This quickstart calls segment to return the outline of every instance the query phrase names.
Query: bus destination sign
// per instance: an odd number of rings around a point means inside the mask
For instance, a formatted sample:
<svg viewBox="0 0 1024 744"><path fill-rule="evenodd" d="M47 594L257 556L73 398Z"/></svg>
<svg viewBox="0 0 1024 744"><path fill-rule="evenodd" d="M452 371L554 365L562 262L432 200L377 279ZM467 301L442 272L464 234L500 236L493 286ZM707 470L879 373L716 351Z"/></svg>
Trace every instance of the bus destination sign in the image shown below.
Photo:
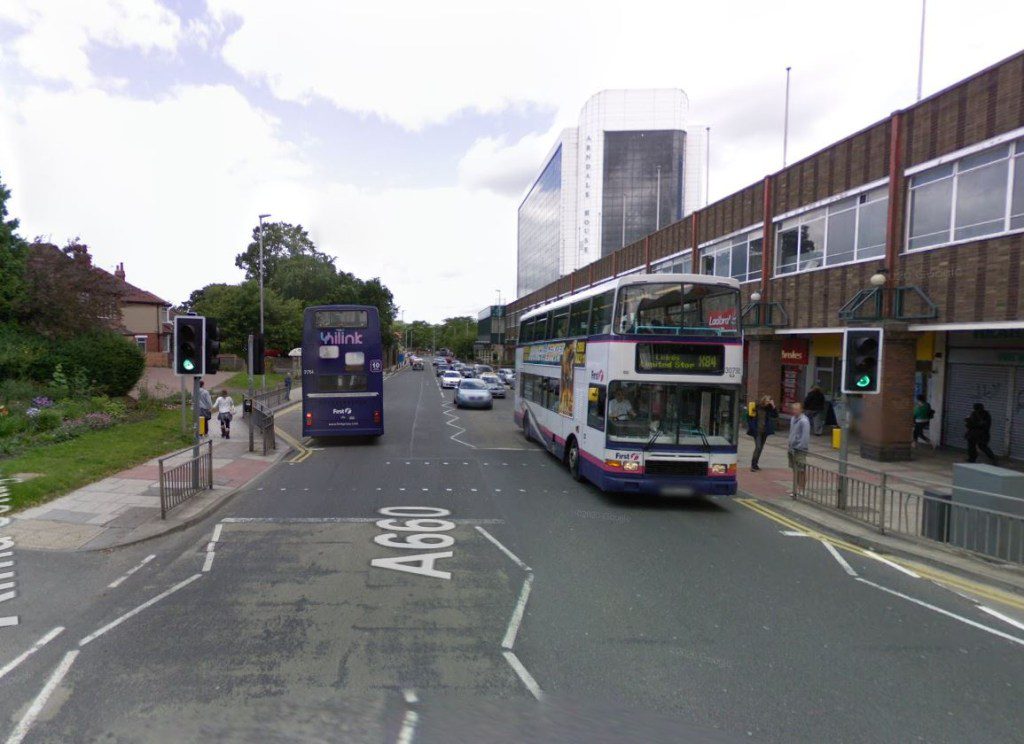
<svg viewBox="0 0 1024 744"><path fill-rule="evenodd" d="M722 374L724 367L724 345L645 343L638 343L636 347L636 371L642 373L713 374Z"/></svg>

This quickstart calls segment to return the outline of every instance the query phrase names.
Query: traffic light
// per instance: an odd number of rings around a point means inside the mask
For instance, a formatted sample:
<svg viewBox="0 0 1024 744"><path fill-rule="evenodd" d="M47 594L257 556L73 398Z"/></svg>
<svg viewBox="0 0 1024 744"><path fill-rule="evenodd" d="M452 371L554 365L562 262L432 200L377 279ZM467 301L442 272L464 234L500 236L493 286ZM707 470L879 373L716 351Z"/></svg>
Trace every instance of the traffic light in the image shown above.
<svg viewBox="0 0 1024 744"><path fill-rule="evenodd" d="M252 345L252 350L253 368L250 373L253 375L260 375L265 374L265 342L262 333L254 333L252 336L253 340Z"/></svg>
<svg viewBox="0 0 1024 744"><path fill-rule="evenodd" d="M205 374L213 374L219 371L220 360L219 359L219 350L221 345L219 332L216 319L206 318L205 325L204 362Z"/></svg>
<svg viewBox="0 0 1024 744"><path fill-rule="evenodd" d="M883 331L878 328L867 328L863 329L847 329L844 334L843 378L842 392L853 394L876 394L880 392L881 384L881 370Z"/></svg>
<svg viewBox="0 0 1024 744"><path fill-rule="evenodd" d="M205 317L186 315L174 317L174 371L177 375L200 376L204 374L204 343Z"/></svg>

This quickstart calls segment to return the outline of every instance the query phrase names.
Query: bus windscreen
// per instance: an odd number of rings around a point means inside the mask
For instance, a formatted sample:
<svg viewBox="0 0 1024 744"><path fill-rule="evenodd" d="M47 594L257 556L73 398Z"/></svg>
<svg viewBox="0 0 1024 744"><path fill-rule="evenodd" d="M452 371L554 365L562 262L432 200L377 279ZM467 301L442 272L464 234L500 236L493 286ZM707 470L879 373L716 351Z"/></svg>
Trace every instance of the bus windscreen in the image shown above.
<svg viewBox="0 0 1024 744"><path fill-rule="evenodd" d="M317 329L333 329L338 328L355 329L367 327L367 312L363 310L321 310L315 312L315 324Z"/></svg>

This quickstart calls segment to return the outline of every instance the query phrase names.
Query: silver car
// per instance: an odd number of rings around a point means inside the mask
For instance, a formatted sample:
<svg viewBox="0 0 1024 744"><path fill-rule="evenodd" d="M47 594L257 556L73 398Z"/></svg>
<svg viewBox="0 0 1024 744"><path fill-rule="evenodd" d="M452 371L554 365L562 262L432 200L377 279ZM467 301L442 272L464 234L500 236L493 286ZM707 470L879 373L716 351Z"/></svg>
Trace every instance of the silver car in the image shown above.
<svg viewBox="0 0 1024 744"><path fill-rule="evenodd" d="M441 388L457 388L460 382L463 378L461 374L454 370L447 370L440 375Z"/></svg>
<svg viewBox="0 0 1024 744"><path fill-rule="evenodd" d="M493 397L498 398L506 398L505 385L496 373L484 373L480 375L479 379L485 383L490 391Z"/></svg>
<svg viewBox="0 0 1024 744"><path fill-rule="evenodd" d="M493 397L487 385L483 380L468 378L460 381L456 390L454 401L457 408L478 408L489 409L493 407Z"/></svg>

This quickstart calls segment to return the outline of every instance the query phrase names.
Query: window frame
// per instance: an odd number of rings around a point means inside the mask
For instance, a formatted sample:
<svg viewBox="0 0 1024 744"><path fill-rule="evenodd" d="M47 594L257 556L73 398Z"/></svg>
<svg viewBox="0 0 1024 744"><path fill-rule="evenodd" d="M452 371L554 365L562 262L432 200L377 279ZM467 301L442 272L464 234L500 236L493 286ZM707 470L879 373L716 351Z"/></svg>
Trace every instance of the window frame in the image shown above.
<svg viewBox="0 0 1024 744"><path fill-rule="evenodd" d="M1012 203L1014 187L1019 177L1024 183L1024 128L975 145L931 162L925 163L904 171L904 176L907 180L906 192L905 221L902 253L907 254L969 243L1024 232L1024 223L1019 227L1013 227ZM994 232L960 238L956 237L957 227L956 223L958 188L961 173L968 174L1006 160L1006 178L1002 220L1002 228ZM913 185L913 179L948 166L951 171L949 175L942 177L951 179L950 199L948 204L949 216L944 240L920 247L911 247L911 220L914 190L943 179L934 179L918 185ZM961 163L967 159L1000 147L1006 147L1006 156L960 170Z"/></svg>
<svg viewBox="0 0 1024 744"><path fill-rule="evenodd" d="M763 266L760 260L753 271L750 264L750 252L752 242L761 241L761 254L763 257L764 245L763 223L758 223L737 231L723 235L698 246L698 260L699 274L707 276L719 276L727 278L734 278L742 284L760 281L763 274ZM725 274L708 273L703 270L705 257L716 256L723 253L729 253L729 272ZM732 272L732 254L733 248L738 247L741 238L743 242L746 266L742 276L738 276Z"/></svg>

